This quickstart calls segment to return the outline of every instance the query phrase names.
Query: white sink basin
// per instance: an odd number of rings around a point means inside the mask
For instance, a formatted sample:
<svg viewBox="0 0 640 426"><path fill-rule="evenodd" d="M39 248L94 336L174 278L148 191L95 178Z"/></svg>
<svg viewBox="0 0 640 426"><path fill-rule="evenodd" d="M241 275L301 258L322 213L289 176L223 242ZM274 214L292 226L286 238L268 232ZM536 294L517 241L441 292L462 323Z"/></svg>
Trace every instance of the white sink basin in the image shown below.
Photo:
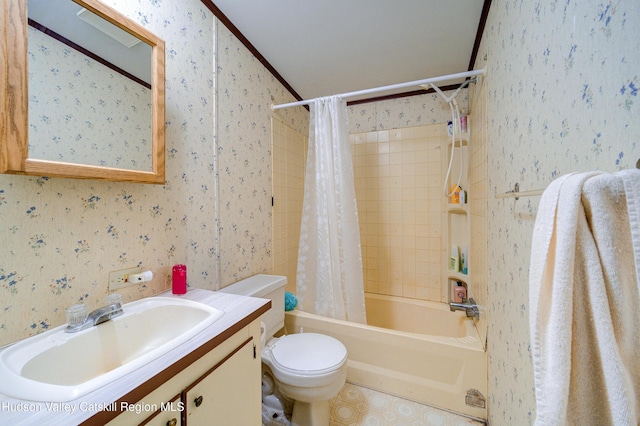
<svg viewBox="0 0 640 426"><path fill-rule="evenodd" d="M123 305L124 314L102 324L74 333L65 333L66 325L26 339L0 351L0 392L12 397L34 401L66 402L77 398L121 377L159 357L196 335L221 317L223 312L210 306L189 300L167 297L151 297Z"/></svg>

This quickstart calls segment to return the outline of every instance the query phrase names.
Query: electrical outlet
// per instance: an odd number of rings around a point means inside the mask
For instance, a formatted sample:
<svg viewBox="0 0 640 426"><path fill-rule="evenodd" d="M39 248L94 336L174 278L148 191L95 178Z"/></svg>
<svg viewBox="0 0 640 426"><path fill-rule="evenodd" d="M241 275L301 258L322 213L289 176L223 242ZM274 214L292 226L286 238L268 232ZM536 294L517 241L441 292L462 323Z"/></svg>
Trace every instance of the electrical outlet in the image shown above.
<svg viewBox="0 0 640 426"><path fill-rule="evenodd" d="M112 291L121 288L138 284L134 282L129 282L127 278L129 275L138 274L142 272L142 267L136 267L134 268L130 268L114 271L109 272L109 290Z"/></svg>

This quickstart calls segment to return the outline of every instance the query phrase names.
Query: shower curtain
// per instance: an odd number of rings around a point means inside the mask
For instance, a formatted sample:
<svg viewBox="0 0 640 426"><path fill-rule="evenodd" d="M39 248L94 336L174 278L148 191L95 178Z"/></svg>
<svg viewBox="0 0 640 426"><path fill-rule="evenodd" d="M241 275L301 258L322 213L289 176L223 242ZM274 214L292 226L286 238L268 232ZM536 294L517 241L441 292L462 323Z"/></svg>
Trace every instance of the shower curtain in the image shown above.
<svg viewBox="0 0 640 426"><path fill-rule="evenodd" d="M352 162L346 122L346 102L338 96L317 98L310 106L311 115L307 164L306 168L296 283L300 309L331 318L366 323L361 247Z"/></svg>

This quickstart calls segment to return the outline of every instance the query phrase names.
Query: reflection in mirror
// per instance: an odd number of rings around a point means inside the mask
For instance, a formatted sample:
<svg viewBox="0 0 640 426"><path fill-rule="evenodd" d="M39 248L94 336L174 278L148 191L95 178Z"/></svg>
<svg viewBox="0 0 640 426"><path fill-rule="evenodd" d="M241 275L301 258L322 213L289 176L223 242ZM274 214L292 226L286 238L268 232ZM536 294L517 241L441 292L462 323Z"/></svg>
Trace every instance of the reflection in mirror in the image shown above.
<svg viewBox="0 0 640 426"><path fill-rule="evenodd" d="M29 158L134 170L152 171L152 112L151 70L152 47L71 0L28 0L29 27L28 31L29 129Z"/></svg>

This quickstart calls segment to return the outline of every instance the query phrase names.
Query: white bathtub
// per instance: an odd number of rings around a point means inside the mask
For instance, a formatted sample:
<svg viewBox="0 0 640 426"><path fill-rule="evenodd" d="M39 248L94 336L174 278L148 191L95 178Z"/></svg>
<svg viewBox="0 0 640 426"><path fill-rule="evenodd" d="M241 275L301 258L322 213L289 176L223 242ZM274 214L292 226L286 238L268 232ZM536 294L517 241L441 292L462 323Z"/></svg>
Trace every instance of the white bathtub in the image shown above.
<svg viewBox="0 0 640 426"><path fill-rule="evenodd" d="M296 310L286 313L285 326L288 333L297 333L302 329L307 332L318 332L338 338L348 349L348 381L357 384L465 415L486 420L487 370L486 355L472 319L467 319L463 312L450 312L448 304L372 294L365 294L369 326L326 318Z"/></svg>

